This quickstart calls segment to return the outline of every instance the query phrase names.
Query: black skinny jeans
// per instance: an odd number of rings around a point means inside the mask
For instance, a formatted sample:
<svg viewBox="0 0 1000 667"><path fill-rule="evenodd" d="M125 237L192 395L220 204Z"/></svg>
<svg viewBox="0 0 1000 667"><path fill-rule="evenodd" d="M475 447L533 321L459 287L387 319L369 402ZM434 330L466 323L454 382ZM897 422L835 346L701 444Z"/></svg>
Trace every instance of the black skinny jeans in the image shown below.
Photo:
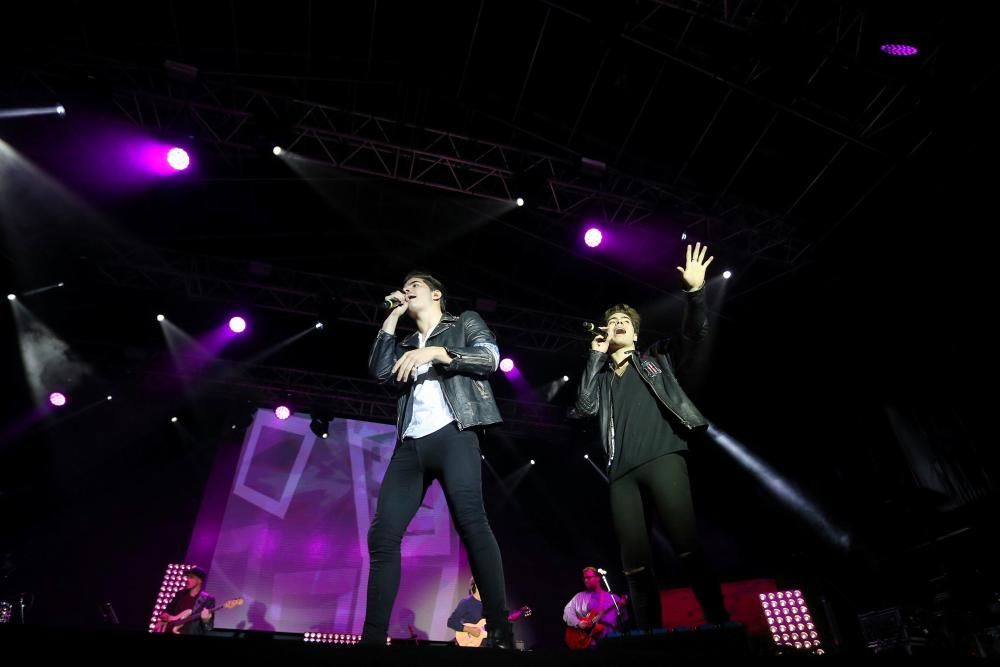
<svg viewBox="0 0 1000 667"><path fill-rule="evenodd" d="M682 453L672 453L654 459L630 471L610 484L610 496L612 515L621 550L623 567L628 581L636 623L642 630L661 626L662 613L659 591L654 571L643 498L647 498L659 516L666 535L692 583L693 590L709 623L721 623L730 619L723 603L720 584L703 554L697 534L686 460Z"/></svg>
<svg viewBox="0 0 1000 667"><path fill-rule="evenodd" d="M370 643L384 642L400 580L400 545L406 529L419 507L430 483L437 478L442 486L455 526L468 554L472 572L480 592L488 627L501 627L507 620L505 585L500 551L487 519L482 496L481 454L477 435L471 431L461 431L454 422L426 436L401 440L396 447L380 488L375 517L368 533L370 565L363 639Z"/></svg>

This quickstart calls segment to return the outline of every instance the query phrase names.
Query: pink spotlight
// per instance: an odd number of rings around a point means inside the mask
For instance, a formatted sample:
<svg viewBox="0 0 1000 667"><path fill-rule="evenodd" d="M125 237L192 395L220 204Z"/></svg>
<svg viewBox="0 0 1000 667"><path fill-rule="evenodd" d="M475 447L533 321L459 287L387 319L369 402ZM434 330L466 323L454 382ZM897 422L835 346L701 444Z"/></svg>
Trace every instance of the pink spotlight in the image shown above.
<svg viewBox="0 0 1000 667"><path fill-rule="evenodd" d="M174 147L169 150L166 157L168 165L175 170L180 171L187 169L190 164L190 158L188 153L182 148L178 147Z"/></svg>
<svg viewBox="0 0 1000 667"><path fill-rule="evenodd" d="M243 317L237 316L233 316L229 321L229 327L232 332L237 333L241 333L245 331L247 326L246 322Z"/></svg>
<svg viewBox="0 0 1000 667"><path fill-rule="evenodd" d="M509 358L505 358L499 362L499 369L505 373L510 373L514 368L514 362Z"/></svg>
<svg viewBox="0 0 1000 667"><path fill-rule="evenodd" d="M280 420L284 420L288 419L291 415L291 410L287 406L281 405L275 409L275 416Z"/></svg>
<svg viewBox="0 0 1000 667"><path fill-rule="evenodd" d="M67 401L67 399L65 395L59 392L52 392L49 396L49 400L50 404L56 407L61 407L65 405Z"/></svg>
<svg viewBox="0 0 1000 667"><path fill-rule="evenodd" d="M588 247L595 248L601 244L603 237L601 230L595 227L592 227L587 230L584 236L584 241Z"/></svg>

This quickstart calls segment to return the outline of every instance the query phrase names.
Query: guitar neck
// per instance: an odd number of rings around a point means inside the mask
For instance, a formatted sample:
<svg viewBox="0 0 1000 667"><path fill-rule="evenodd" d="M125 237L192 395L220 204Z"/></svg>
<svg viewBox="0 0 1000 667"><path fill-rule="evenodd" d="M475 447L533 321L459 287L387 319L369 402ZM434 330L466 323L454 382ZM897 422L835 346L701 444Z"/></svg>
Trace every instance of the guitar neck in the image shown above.
<svg viewBox="0 0 1000 667"><path fill-rule="evenodd" d="M624 604L626 598L624 597L617 600L617 606L615 600L612 593L612 604L607 606L594 616L595 619L599 619L603 617L609 611Z"/></svg>
<svg viewBox="0 0 1000 667"><path fill-rule="evenodd" d="M201 619L201 613L206 610L204 609L195 614L194 613L182 619L178 619L170 622L170 627L178 627L194 621ZM226 605L221 605L211 608L207 608L210 613L223 609Z"/></svg>

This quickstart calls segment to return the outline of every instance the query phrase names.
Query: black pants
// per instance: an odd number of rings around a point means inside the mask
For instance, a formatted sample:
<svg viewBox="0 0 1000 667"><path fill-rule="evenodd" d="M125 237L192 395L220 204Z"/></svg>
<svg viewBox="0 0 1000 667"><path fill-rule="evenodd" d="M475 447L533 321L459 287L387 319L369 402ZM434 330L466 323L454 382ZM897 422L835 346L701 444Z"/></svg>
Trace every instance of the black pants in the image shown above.
<svg viewBox="0 0 1000 667"><path fill-rule="evenodd" d="M730 618L724 607L720 585L703 554L697 535L686 460L683 453L673 453L656 458L632 470L610 484L610 497L613 520L621 548L623 566L629 585L632 603L638 627L644 629L660 627L662 615L659 591L654 571L643 498L655 509L672 547L684 566L707 622L720 624Z"/></svg>
<svg viewBox="0 0 1000 667"><path fill-rule="evenodd" d="M368 533L370 565L363 639L368 643L384 642L400 580L400 545L406 529L419 507L430 483L436 478L441 484L457 531L468 553L471 569L481 595L488 627L500 627L507 620L505 585L499 548L489 525L483 504L482 489L481 456L477 434L470 431L461 431L452 423L424 437L405 439L397 445L380 488L375 517Z"/></svg>

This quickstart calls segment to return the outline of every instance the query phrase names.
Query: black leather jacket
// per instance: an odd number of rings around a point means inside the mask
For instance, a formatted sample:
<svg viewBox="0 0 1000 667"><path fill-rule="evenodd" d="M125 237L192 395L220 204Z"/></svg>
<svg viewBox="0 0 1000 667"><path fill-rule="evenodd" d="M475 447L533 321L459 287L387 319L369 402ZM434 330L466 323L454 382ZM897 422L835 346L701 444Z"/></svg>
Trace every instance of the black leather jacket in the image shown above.
<svg viewBox="0 0 1000 667"><path fill-rule="evenodd" d="M495 369L499 359L495 359L489 345L496 349L495 336L476 312L466 311L457 317L446 312L426 340L426 346L443 346L452 359L450 365L435 364L444 396L461 430L502 422L488 379ZM397 382L391 371L393 365L405 352L419 348L418 332L414 332L398 343L394 336L380 329L370 353L368 366L370 375L381 383L392 385L398 392L397 434L401 437L408 423L411 412L412 382Z"/></svg>
<svg viewBox="0 0 1000 667"><path fill-rule="evenodd" d="M662 404L676 418L676 422L690 434L707 428L706 420L681 387L675 375L676 371L688 359L695 344L705 337L708 330L707 310L703 288L693 292L686 292L685 308L680 336L657 341L643 353L633 352L628 359ZM578 417L597 415L603 444L610 468L616 454L616 448L612 406L610 394L611 362L609 355L591 349L579 386L577 399L572 415Z"/></svg>

